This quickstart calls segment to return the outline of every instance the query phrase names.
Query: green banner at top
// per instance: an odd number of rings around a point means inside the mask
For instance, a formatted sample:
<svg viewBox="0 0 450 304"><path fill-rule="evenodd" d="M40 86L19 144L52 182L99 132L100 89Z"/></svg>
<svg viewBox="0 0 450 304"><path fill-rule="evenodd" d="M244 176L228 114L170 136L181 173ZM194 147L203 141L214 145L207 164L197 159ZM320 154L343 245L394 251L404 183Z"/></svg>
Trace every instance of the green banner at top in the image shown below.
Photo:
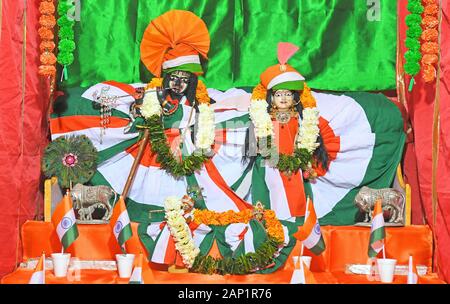
<svg viewBox="0 0 450 304"><path fill-rule="evenodd" d="M277 63L277 44L281 41L291 42L299 46L300 50L289 62L305 77L310 87L323 90L354 91L386 90L395 88L395 70L397 26L396 1L386 0L286 0L279 1L257 0L113 0L84 0L78 2L75 30L77 47L75 51L75 62L69 68L69 78L66 85L85 87L106 80L114 80L128 83L149 81L152 77L140 60L139 48L144 30L152 19L172 9L190 10L203 19L207 25L211 36L211 48L204 78L208 87L220 89L255 86L259 81L259 75L269 66Z"/></svg>

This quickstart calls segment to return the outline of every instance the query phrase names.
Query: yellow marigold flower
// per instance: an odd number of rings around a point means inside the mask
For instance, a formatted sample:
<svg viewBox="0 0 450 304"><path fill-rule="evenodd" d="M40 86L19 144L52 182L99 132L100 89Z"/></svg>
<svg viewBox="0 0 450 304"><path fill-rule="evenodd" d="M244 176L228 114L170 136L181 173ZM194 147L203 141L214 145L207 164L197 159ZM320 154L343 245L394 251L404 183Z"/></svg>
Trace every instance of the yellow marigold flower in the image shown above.
<svg viewBox="0 0 450 304"><path fill-rule="evenodd" d="M150 82L146 87L146 91L148 89L154 89L158 87L162 87L162 85L163 79L161 78L155 78L157 77L153 78Z"/></svg>

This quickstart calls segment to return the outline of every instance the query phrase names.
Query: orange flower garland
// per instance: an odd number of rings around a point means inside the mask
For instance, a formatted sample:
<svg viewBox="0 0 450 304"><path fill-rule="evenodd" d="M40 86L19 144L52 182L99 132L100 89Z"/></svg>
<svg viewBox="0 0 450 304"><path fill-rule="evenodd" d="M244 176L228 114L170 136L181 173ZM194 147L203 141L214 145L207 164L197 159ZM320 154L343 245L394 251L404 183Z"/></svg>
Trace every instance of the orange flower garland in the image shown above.
<svg viewBox="0 0 450 304"><path fill-rule="evenodd" d="M243 223L248 224L250 220L254 218L254 214L252 209L248 209L238 212L230 210L223 212L219 213L214 211L208 210L204 210L194 209L194 223L199 224L218 226L225 226L231 224L239 223ZM269 236L275 239L280 243L284 242L284 233L282 225L276 217L274 211L270 210L264 210L264 217L266 230Z"/></svg>
<svg viewBox="0 0 450 304"><path fill-rule="evenodd" d="M56 57L53 52L55 48L55 43L53 42L54 36L53 29L56 24L56 19L54 15L55 11L55 7L53 1L43 0L39 6L39 11L41 15L39 19L39 23L41 27L38 29L38 33L41 39L40 48L41 53L40 58L40 62L43 64L39 66L38 73L39 75L47 77L53 77L56 73Z"/></svg>
<svg viewBox="0 0 450 304"><path fill-rule="evenodd" d="M438 61L439 46L438 41L439 35L438 28L439 22L437 16L439 8L436 4L435 0L423 0L424 4L424 12L425 16L422 20L422 26L424 30L421 37L424 42L421 49L422 53L422 59L421 61L423 69L423 73L422 76L425 82L431 82L435 80L436 76L436 65Z"/></svg>

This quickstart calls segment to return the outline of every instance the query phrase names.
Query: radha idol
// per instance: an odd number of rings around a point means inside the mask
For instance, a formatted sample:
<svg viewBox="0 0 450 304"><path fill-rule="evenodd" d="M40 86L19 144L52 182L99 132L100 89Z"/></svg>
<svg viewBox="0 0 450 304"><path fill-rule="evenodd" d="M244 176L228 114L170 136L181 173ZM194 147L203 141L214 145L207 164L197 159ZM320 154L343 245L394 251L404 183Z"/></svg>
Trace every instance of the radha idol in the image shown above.
<svg viewBox="0 0 450 304"><path fill-rule="evenodd" d="M293 220L305 214L307 190L304 185L304 179L315 178L318 174L327 170L329 158L324 140L321 135L319 119L319 112L316 105L316 101L306 83L304 77L286 62L299 48L289 43L280 43L278 47L278 54L279 64L270 67L261 74L261 82L253 91L250 113L252 126L249 130L248 146L245 158L253 166L252 179L252 200L262 202L266 208L274 210L278 217L285 220Z"/></svg>

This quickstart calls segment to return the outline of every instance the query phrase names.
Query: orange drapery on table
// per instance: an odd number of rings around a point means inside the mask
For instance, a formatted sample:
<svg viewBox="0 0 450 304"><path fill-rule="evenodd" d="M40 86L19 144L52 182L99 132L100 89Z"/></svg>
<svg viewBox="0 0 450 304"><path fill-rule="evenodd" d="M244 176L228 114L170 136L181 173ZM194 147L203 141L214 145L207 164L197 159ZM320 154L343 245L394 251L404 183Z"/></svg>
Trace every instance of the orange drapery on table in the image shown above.
<svg viewBox="0 0 450 304"><path fill-rule="evenodd" d="M357 275L345 274L346 264L366 264L368 243L371 228L366 227L340 226L324 226L322 231L327 247L320 257L314 256L305 249L305 255L313 256L311 268L318 282L327 284L346 283L376 283L370 281L363 275ZM409 254L413 255L417 265L424 265L431 268L432 258L432 235L428 226L408 226L410 227L392 228L386 228L386 256L398 259L398 265L407 265ZM156 283L241 283L289 283L293 269L292 258L289 258L285 267L272 274L232 275L205 275L192 273L182 274L174 274L166 272L166 267L154 264L149 265L153 270ZM109 225L78 225L80 236L68 250L73 256L83 260L115 260L115 254L121 252ZM48 256L53 252L61 252L61 246L51 223L29 221L23 225L22 231L23 251L24 260L31 258L37 258L44 250ZM79 282L64 278L54 278L52 271L47 271L47 283L127 283L128 279L119 279L116 271L96 270L81 270ZM2 278L2 283L27 283L32 273L32 269L20 269L15 272ZM127 252L138 254L145 251L137 235L137 224L132 222L133 236L126 244ZM423 278L423 282L434 283L444 283L434 274L429 274ZM406 276L396 276L394 283L406 283ZM300 248L299 242L291 254L299 254Z"/></svg>

